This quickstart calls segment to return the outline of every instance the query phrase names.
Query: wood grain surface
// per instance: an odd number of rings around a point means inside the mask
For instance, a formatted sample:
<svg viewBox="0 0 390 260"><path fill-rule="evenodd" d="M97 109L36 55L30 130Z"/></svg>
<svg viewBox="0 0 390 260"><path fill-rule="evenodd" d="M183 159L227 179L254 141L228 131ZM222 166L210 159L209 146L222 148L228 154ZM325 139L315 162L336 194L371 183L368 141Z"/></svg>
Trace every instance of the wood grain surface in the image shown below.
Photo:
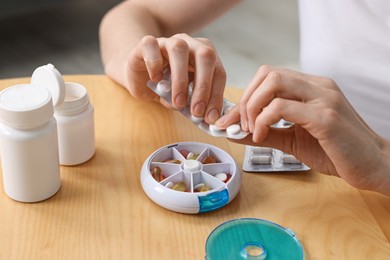
<svg viewBox="0 0 390 260"><path fill-rule="evenodd" d="M236 198L225 207L209 213L190 215L173 212L158 206L147 197L140 184L140 169L146 158L157 149L168 144L185 141L205 142L221 148L233 156L241 168L245 146L232 143L223 138L215 138L207 135L195 127L178 112L166 109L154 102L136 100L130 96L126 90L103 75L68 75L64 79L83 84L87 89L95 109L96 153L91 160L79 166L61 167L62 186L58 193L48 200L37 203L22 203L11 200L4 192L1 178L0 183L0 259L205 259L205 245L208 235L220 224L229 220L246 217L266 219L292 229L304 247L306 259L390 259L390 198L375 193L356 190L338 178L326 176L316 172L270 173L257 174L243 173L241 189ZM0 89L16 84L29 82L28 78L0 80ZM227 88L226 97L234 102L238 100L242 90Z"/></svg>

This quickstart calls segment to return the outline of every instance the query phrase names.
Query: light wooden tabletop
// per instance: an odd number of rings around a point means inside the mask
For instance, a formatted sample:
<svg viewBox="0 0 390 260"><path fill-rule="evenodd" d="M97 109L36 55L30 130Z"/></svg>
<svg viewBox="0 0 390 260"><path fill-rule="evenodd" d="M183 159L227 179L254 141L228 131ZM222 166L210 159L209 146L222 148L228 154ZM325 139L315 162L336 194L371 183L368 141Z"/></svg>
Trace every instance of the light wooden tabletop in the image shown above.
<svg viewBox="0 0 390 260"><path fill-rule="evenodd" d="M96 144L97 150L95 156L88 162L78 166L61 167L62 187L56 195L46 201L30 204L13 201L4 193L2 179L0 183L0 259L205 259L205 244L208 236L218 225L236 218L258 218L275 222L294 231L304 248L306 259L390 259L390 198L376 193L359 191L346 184L343 180L313 172L242 174L242 184L239 193L231 203L213 212L193 215L178 213L163 208L151 201L143 191L140 181L140 169L146 158L157 149L168 144L185 141L195 141L215 145L233 156L238 165L242 166L245 147L220 138L208 136L177 112L165 109L157 103L134 100L126 90L103 75L75 75L65 77L66 81L79 82L87 88L95 109ZM16 84L29 82L29 78L0 80L0 89ZM237 101L242 91L228 87L225 95L229 100Z"/></svg>

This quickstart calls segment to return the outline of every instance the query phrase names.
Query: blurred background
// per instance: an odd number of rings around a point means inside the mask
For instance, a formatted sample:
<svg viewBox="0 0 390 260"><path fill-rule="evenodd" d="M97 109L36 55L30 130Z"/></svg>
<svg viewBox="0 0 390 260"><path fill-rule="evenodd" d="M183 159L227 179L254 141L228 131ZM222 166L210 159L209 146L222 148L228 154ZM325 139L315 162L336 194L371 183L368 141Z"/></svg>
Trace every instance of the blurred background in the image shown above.
<svg viewBox="0 0 390 260"><path fill-rule="evenodd" d="M102 1L86 0L0 0L0 79L19 77L29 77L36 67L49 63L54 64L62 74L104 74L99 52L98 31L99 23L104 14L121 0L108 0ZM267 64L295 69L299 69L299 38L297 5L296 0L247 0L195 35L205 37L213 41L225 66L228 76L228 86L245 87L260 65Z"/></svg>

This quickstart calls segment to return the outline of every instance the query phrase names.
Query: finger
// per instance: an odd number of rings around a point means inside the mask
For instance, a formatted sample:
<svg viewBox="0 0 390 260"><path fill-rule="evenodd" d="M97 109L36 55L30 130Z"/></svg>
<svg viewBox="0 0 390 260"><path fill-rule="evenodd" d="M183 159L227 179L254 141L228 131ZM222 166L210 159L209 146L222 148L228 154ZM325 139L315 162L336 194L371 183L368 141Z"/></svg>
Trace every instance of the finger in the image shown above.
<svg viewBox="0 0 390 260"><path fill-rule="evenodd" d="M311 105L306 104L298 101L279 98L275 98L262 112L261 114L257 116L253 133L253 142L263 142L268 135L270 130L270 126L278 122L279 120L284 119L299 125L304 128L307 129L310 123L311 122L315 122L316 109ZM278 130L281 131L287 131L285 130Z"/></svg>
<svg viewBox="0 0 390 260"><path fill-rule="evenodd" d="M194 90L192 96L191 107L191 111L194 115L199 117L204 115L209 102L212 87L215 68L216 62L216 55L213 49L206 46L199 46L194 54L195 58L195 71Z"/></svg>
<svg viewBox="0 0 390 260"><path fill-rule="evenodd" d="M241 124L243 130L245 131L249 131L249 128L247 114L247 109L246 105L248 101L252 96L252 95L261 84L264 80L269 72L273 68L267 65L262 65L258 70L248 86L245 90L240 100L239 105L240 103Z"/></svg>
<svg viewBox="0 0 390 260"><path fill-rule="evenodd" d="M208 105L206 109L206 113L205 121L210 124L214 123L220 117L222 113L223 99L223 95L226 83L226 73L220 60L218 59L217 65L216 65L213 77L212 85L211 90L210 97Z"/></svg>
<svg viewBox="0 0 390 260"><path fill-rule="evenodd" d="M258 114L276 98L280 98L294 100L302 102L310 101L318 97L318 89L310 85L305 77L302 76L303 74L285 70L281 71L271 71L266 77L258 88L253 92L246 105L246 110L245 112L249 130L253 133L254 124Z"/></svg>
<svg viewBox="0 0 390 260"><path fill-rule="evenodd" d="M234 106L228 113L224 115L215 122L216 125L222 129L226 129L227 127L240 121L240 117L239 108L238 106Z"/></svg>
<svg viewBox="0 0 390 260"><path fill-rule="evenodd" d="M163 66L164 60L163 62L163 57L161 53L159 41L154 37L152 36L146 36L141 40L140 45L140 55L141 55L150 78L152 81L157 82L161 80L162 78Z"/></svg>
<svg viewBox="0 0 390 260"><path fill-rule="evenodd" d="M170 65L172 88L172 96L173 106L177 109L181 109L185 107L187 103L188 92L188 88L189 80L188 75L189 67L188 69L189 59L189 47L185 40L173 37L166 41L166 49Z"/></svg>
<svg viewBox="0 0 390 260"><path fill-rule="evenodd" d="M217 57L216 51L212 45L208 40L199 38L195 39L185 34L181 34L176 37L179 37L185 39L189 46L189 61L190 67L195 67L194 74L194 86L191 101L191 112L194 116L201 117L205 117L206 109L209 103L213 81ZM216 80L216 84L220 84L220 80ZM220 96L220 97L222 101L222 97ZM222 103L219 104L222 106Z"/></svg>

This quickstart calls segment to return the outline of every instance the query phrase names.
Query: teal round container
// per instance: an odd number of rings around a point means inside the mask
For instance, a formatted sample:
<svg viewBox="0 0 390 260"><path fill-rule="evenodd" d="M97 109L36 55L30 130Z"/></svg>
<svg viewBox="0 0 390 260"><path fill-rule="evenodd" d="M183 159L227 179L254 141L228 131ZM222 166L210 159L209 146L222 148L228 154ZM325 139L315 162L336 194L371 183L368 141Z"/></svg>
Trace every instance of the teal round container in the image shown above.
<svg viewBox="0 0 390 260"><path fill-rule="evenodd" d="M275 223L266 220L251 218L242 218L229 221L222 224L212 231L206 242L206 260L238 260L242 259L259 260L278 260L282 259L297 260L304 260L304 252L302 247L294 232L290 228L285 228Z"/></svg>

